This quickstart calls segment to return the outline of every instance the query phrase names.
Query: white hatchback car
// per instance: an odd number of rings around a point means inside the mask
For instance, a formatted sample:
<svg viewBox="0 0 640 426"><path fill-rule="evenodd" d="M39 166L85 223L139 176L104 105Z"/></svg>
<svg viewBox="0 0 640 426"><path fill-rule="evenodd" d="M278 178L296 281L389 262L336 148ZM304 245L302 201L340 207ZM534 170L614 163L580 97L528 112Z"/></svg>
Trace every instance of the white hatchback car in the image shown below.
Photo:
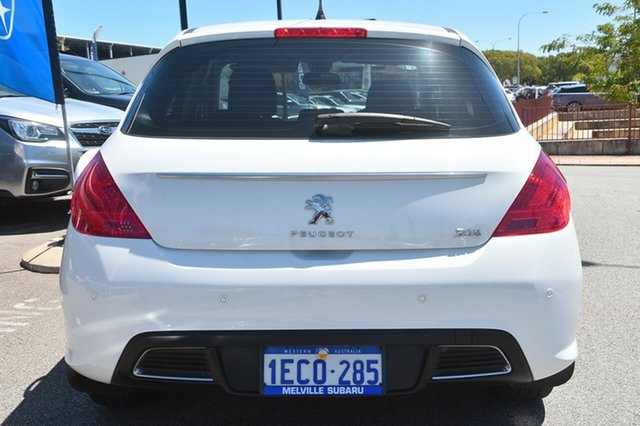
<svg viewBox="0 0 640 426"><path fill-rule="evenodd" d="M236 395L392 395L413 392L437 382L486 382L516 398L540 398L571 377L577 353L576 330L582 275L566 180L519 122L487 60L464 35L447 28L369 21L325 21L280 21L207 27L184 31L162 51L115 134L87 164L76 185L60 276L67 335L66 363L69 382L102 404L131 403L141 389L206 388L216 384ZM334 108L301 110L290 116L276 93L292 93L307 99L315 93L345 89L367 93L366 107L355 113Z"/></svg>

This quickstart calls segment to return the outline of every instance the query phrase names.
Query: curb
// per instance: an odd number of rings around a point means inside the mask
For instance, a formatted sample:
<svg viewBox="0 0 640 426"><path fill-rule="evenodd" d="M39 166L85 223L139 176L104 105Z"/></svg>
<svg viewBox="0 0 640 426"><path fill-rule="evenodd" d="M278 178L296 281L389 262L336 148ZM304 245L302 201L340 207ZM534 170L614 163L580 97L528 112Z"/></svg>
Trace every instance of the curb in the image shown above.
<svg viewBox="0 0 640 426"><path fill-rule="evenodd" d="M64 235L39 245L23 254L20 264L23 268L33 272L51 274L55 274L59 273L63 249Z"/></svg>

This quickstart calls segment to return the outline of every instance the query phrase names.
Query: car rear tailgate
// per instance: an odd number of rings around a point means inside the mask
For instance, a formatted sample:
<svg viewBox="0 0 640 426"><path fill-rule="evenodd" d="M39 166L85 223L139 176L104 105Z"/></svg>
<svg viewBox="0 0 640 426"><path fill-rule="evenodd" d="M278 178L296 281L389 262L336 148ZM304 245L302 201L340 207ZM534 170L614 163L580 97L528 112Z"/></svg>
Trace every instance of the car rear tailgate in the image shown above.
<svg viewBox="0 0 640 426"><path fill-rule="evenodd" d="M120 134L104 147L103 157L119 187L150 233L155 242L167 248L213 250L368 250L457 248L479 246L487 241L522 187L538 156L540 147L525 133L506 137L466 139L336 141L332 140L145 140ZM131 161L109 161L125 152Z"/></svg>

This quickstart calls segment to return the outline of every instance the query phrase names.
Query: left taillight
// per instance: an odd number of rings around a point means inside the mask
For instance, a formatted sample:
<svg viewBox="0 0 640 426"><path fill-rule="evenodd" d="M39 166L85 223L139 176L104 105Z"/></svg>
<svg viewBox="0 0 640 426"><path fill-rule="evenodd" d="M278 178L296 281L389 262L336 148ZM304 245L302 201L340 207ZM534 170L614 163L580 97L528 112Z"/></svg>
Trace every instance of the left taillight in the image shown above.
<svg viewBox="0 0 640 426"><path fill-rule="evenodd" d="M151 239L150 235L117 186L99 152L89 163L80 176L76 183L71 203L71 222L75 229L87 235L118 238Z"/></svg>

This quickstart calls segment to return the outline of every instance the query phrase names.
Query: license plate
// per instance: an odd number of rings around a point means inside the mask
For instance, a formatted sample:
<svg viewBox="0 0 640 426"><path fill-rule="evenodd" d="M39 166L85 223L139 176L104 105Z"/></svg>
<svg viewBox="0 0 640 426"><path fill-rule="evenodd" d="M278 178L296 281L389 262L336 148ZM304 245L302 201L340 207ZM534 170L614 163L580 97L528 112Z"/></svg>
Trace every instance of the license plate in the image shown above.
<svg viewBox="0 0 640 426"><path fill-rule="evenodd" d="M287 346L267 347L264 352L263 377L264 381L263 394L268 395L344 396L371 395L383 394L383 375L381 346L353 346Z"/></svg>

